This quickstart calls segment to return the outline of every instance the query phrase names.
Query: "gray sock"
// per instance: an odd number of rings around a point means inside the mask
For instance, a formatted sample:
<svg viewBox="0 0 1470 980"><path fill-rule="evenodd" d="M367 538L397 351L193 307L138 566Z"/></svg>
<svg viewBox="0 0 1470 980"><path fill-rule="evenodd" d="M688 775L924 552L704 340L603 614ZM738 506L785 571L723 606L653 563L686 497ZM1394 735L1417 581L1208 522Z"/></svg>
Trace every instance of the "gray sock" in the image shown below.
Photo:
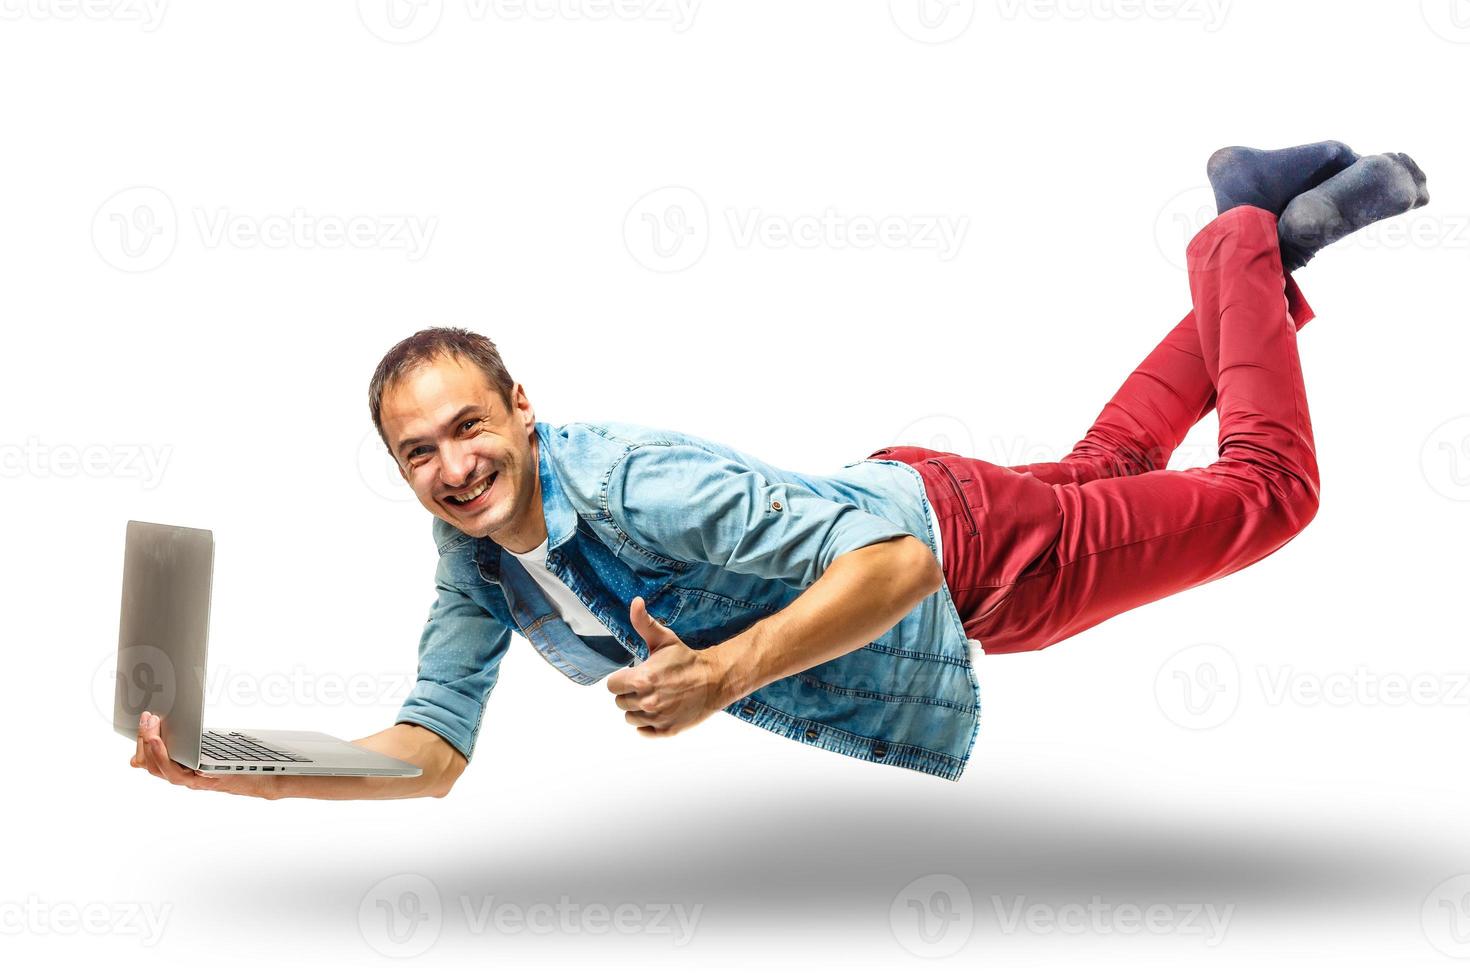
<svg viewBox="0 0 1470 980"><path fill-rule="evenodd" d="M1342 172L1291 200L1282 214L1278 226L1284 264L1287 272L1302 268L1322 248L1375 222L1402 214L1428 203L1427 181L1423 172L1411 158L1401 152L1364 157Z"/></svg>
<svg viewBox="0 0 1470 980"><path fill-rule="evenodd" d="M1326 141L1269 151L1237 146L1222 148L1213 154L1207 164L1207 172L1216 200L1218 212L1223 213L1236 207L1246 205L1262 208L1279 217L1292 199L1341 172L1358 160L1358 155L1341 141Z"/></svg>

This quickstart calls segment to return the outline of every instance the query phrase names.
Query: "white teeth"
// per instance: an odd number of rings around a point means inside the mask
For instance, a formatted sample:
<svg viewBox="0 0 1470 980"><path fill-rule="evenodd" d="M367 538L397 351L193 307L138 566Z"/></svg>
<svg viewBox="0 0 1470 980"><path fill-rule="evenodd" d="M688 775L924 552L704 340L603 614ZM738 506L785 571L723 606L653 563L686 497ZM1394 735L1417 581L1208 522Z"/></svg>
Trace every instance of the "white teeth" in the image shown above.
<svg viewBox="0 0 1470 980"><path fill-rule="evenodd" d="M479 496L488 486L491 481L488 477L487 479L469 491L462 495L451 495L451 499L459 503L465 503Z"/></svg>

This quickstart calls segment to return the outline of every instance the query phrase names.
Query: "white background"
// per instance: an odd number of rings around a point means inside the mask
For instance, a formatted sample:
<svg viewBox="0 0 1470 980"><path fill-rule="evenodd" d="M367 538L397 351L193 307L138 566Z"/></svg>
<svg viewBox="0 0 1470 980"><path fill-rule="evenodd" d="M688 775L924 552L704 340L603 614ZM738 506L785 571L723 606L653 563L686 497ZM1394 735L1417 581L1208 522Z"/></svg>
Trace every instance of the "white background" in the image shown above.
<svg viewBox="0 0 1470 980"><path fill-rule="evenodd" d="M412 966L488 974L558 959L610 977L702 969L732 975L881 973L921 968L962 975L1270 976L1329 966L1344 975L1462 976L1470 949L1466 660L1464 543L1470 524L1470 345L1463 303L1470 223L1462 97L1470 51L1470 6L1461 0L1274 2L1251 0L865 0L861 2L466 0L318 4L1 0L3 431L6 803L0 859L0 951L25 969L387 974ZM368 376L387 346L423 325L456 323L491 335L545 422L606 418L667 426L731 443L783 467L825 474L886 444L927 444L1015 464L1064 454L1128 372L1188 308L1183 244L1209 216L1203 161L1219 145L1283 146L1329 138L1414 155L1429 175L1433 203L1324 252L1300 278L1320 317L1300 337L1324 487L1317 520L1269 562L1114 619L1051 649L978 663L985 719L968 771L958 784L805 748L723 715L669 741L639 738L602 686L573 686L516 637L488 707L474 763L447 799L378 803L266 802L176 789L133 769L99 702L115 648L124 523L131 518L214 528L217 540L210 722L365 734L389 725L405 690L432 595L430 518L390 480L365 407ZM442 903L407 944L387 935L382 906L409 893ZM1199 425L1175 466L1212 459L1212 418ZM638 928L595 934L597 911L627 903ZM536 928L475 919L484 904L531 916ZM660 903L698 918L684 936ZM927 227L962 229L946 247ZM67 922L96 914L95 935Z"/></svg>

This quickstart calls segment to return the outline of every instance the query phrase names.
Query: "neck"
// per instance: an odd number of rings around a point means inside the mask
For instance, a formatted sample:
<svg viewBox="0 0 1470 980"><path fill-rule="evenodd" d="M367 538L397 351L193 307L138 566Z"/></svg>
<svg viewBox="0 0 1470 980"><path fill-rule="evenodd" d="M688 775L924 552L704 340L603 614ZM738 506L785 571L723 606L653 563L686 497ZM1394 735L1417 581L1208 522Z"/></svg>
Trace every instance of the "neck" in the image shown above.
<svg viewBox="0 0 1470 980"><path fill-rule="evenodd" d="M532 492L522 504L521 513L517 514L511 526L501 533L489 536L495 543L510 551L523 554L532 550L549 536L545 521L542 487L540 477L540 450L538 437L533 433L530 442L532 448L530 469L532 476Z"/></svg>

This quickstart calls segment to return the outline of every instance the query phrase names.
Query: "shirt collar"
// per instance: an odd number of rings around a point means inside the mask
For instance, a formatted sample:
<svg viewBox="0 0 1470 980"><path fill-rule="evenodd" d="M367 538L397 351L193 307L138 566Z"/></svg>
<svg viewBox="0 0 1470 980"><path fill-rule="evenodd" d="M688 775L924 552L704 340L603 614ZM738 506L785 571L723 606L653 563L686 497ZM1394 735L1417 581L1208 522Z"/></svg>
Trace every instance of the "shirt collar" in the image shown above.
<svg viewBox="0 0 1470 980"><path fill-rule="evenodd" d="M548 536L548 551L553 551L563 545L574 533L576 524L576 512L566 495L551 460L555 437L550 426L540 421L535 423L536 447L544 519Z"/></svg>

